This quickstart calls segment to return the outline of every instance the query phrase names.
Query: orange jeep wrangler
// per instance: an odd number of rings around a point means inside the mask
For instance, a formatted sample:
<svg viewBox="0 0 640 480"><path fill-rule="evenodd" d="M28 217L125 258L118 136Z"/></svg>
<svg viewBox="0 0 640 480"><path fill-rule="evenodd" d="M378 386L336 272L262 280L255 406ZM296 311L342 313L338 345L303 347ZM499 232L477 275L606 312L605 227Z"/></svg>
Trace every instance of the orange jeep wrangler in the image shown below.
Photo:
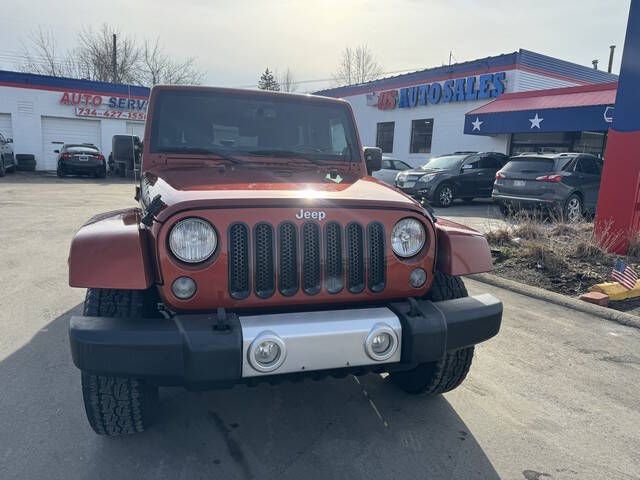
<svg viewBox="0 0 640 480"><path fill-rule="evenodd" d="M183 386L190 389L220 388L239 383L388 372L390 381L408 393L439 394L454 389L464 380L472 361L474 345L498 334L503 304L491 295L468 296L460 276L492 269L488 243L480 233L455 223L437 218L418 202L369 176L381 166L381 150L361 147L350 105L345 101L315 96L203 87L161 86L152 89L142 152L141 179L135 193L140 207L96 215L74 236L69 257L69 285L87 289L83 315L71 318L69 335L72 357L81 374L85 409L90 425L98 434L113 435L141 432L148 425L160 386Z"/></svg>

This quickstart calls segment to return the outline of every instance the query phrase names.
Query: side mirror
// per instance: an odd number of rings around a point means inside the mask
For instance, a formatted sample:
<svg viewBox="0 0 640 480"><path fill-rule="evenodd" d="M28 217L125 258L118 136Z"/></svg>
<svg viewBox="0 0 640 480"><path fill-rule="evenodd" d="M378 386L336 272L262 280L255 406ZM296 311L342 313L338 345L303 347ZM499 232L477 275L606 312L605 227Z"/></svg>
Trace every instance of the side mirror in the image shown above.
<svg viewBox="0 0 640 480"><path fill-rule="evenodd" d="M53 153L59 154L60 152L61 151L57 149L53 151L55 152Z"/></svg>
<svg viewBox="0 0 640 480"><path fill-rule="evenodd" d="M374 147L364 147L364 155L367 172L370 176L373 172L381 169L382 159L382 152L380 148Z"/></svg>
<svg viewBox="0 0 640 480"><path fill-rule="evenodd" d="M7 138L6 141L6 143L13 143L13 139L11 138Z"/></svg>

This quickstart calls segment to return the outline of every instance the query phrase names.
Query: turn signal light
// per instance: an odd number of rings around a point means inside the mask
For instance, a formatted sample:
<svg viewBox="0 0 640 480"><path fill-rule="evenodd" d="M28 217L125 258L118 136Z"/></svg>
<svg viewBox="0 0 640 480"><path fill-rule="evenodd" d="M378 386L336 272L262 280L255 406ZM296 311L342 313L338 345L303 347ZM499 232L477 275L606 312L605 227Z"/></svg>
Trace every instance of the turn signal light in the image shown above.
<svg viewBox="0 0 640 480"><path fill-rule="evenodd" d="M547 175L536 177L536 181L540 181L552 183L558 183L562 181L562 175L557 174L553 174L551 175Z"/></svg>

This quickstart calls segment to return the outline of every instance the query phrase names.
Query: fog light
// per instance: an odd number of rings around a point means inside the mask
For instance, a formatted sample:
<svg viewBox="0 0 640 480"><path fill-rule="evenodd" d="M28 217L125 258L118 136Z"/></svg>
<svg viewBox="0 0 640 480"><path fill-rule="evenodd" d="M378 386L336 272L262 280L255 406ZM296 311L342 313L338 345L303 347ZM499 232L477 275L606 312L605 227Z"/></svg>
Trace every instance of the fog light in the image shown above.
<svg viewBox="0 0 640 480"><path fill-rule="evenodd" d="M411 273L409 279L411 287L418 288L424 285L426 281L427 275L425 271L421 268L415 268Z"/></svg>
<svg viewBox="0 0 640 480"><path fill-rule="evenodd" d="M247 353L250 365L256 370L262 372L268 372L273 371L280 367L285 360L286 352L284 343L281 338L271 332L263 332L251 344Z"/></svg>
<svg viewBox="0 0 640 480"><path fill-rule="evenodd" d="M394 330L386 324L380 323L374 326L365 341L365 350L368 356L374 360L379 361L383 361L389 359L395 352L397 350L398 344L397 336Z"/></svg>
<svg viewBox="0 0 640 480"><path fill-rule="evenodd" d="M188 277L178 277L172 284L171 288L174 295L181 300L185 300L191 298L195 294L196 290L196 284L194 280Z"/></svg>

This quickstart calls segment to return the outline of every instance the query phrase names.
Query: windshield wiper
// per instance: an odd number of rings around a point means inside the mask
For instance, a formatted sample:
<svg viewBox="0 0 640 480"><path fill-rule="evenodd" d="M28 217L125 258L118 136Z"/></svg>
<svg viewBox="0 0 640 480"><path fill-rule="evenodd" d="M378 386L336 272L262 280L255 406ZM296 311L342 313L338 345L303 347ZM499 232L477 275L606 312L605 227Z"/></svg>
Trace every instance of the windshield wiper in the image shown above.
<svg viewBox="0 0 640 480"><path fill-rule="evenodd" d="M161 152L174 153L197 154L214 155L220 158L220 159L228 161L235 164L244 164L247 162L234 156L230 155L225 152L215 149L211 149L200 147L164 147Z"/></svg>
<svg viewBox="0 0 640 480"><path fill-rule="evenodd" d="M247 152L248 154L256 156L269 156L285 158L300 158L316 165L320 166L324 166L323 162L309 157L300 152L292 151L294 150L270 149L263 149L261 150L255 150Z"/></svg>

